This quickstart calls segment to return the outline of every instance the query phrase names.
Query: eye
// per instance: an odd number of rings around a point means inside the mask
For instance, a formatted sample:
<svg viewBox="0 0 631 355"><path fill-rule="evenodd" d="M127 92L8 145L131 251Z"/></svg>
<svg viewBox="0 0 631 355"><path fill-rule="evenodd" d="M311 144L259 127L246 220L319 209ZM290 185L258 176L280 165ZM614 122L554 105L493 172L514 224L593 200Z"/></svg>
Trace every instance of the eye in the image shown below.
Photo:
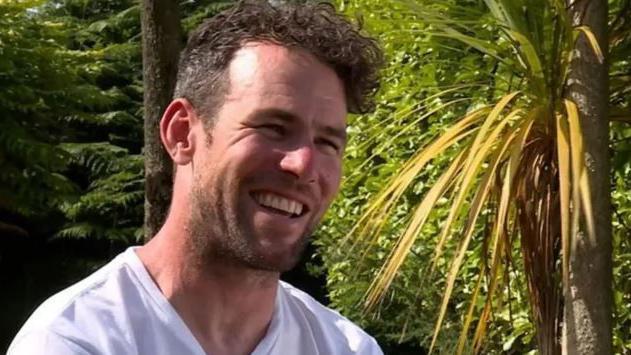
<svg viewBox="0 0 631 355"><path fill-rule="evenodd" d="M273 137L281 137L286 134L286 129L282 125L272 123L268 124L260 125L258 128L264 132L266 134Z"/></svg>
<svg viewBox="0 0 631 355"><path fill-rule="evenodd" d="M332 140L325 138L318 138L320 139L316 139L315 143L320 146L324 147L328 152L334 154L338 154L340 151L340 145L335 142Z"/></svg>

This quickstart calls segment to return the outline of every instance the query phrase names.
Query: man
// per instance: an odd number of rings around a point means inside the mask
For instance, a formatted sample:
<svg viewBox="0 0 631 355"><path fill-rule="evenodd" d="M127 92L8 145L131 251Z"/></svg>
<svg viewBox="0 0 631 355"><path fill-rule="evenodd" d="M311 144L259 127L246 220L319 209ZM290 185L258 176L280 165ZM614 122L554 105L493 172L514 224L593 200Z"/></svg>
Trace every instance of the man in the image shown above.
<svg viewBox="0 0 631 355"><path fill-rule="evenodd" d="M377 85L377 70L381 62L381 53L373 40L359 35L356 29L327 5L285 5L275 8L265 2L241 3L202 24L191 36L181 58L175 97L165 111L160 126L161 138L176 167L171 208L165 224L153 239L144 246L127 250L93 275L47 300L30 318L10 345L9 354L382 354L375 340L349 321L288 284L279 281L279 274L296 264L308 238L333 199L340 183L347 111L364 112L370 108L370 97Z"/></svg>

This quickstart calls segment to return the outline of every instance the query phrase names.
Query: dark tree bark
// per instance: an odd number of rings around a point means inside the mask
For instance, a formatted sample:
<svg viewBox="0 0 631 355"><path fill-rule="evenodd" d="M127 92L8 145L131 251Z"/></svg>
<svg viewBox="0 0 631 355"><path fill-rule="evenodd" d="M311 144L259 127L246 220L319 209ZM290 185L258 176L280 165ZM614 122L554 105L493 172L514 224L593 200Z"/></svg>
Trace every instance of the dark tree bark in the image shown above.
<svg viewBox="0 0 631 355"><path fill-rule="evenodd" d="M178 7L176 0L143 0L141 18L143 53L144 114L145 193L145 216L144 220L145 240L152 238L159 229L164 221L169 208L172 186L172 163L161 143L159 132L159 122L164 110L171 100L176 79L178 54L181 47L182 39Z"/></svg>
<svg viewBox="0 0 631 355"><path fill-rule="evenodd" d="M608 109L609 95L608 91L607 44L607 20L608 4L606 0L579 0L570 2L574 25L586 25L592 30L605 56L604 62L599 61L585 36L581 35L575 46L575 53L571 68L572 72L568 82L568 95L578 106L580 114L586 152L585 160L589 173L595 223L596 241L591 243L585 231L573 236L575 244L570 256L570 280L565 291L563 346L564 355L612 354L612 304L613 300L612 279L612 245L610 183L610 166L608 150Z"/></svg>

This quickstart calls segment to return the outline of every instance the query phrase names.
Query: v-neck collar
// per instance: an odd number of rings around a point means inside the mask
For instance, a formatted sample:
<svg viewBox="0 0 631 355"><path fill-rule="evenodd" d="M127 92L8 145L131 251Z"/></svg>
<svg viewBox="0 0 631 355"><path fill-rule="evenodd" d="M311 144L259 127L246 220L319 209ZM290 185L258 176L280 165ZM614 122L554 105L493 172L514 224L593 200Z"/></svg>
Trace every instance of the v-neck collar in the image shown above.
<svg viewBox="0 0 631 355"><path fill-rule="evenodd" d="M140 247L136 246L127 249L124 253L124 257L137 277L144 290L159 309L164 321L171 330L186 344L191 344L194 354L205 355L213 355L205 353L204 349L175 309L160 290L157 285L151 277L146 268L135 251ZM279 336L282 316L281 298L284 296L279 282L277 288L274 311L266 333L264 337L255 348L251 355L267 355L271 353Z"/></svg>

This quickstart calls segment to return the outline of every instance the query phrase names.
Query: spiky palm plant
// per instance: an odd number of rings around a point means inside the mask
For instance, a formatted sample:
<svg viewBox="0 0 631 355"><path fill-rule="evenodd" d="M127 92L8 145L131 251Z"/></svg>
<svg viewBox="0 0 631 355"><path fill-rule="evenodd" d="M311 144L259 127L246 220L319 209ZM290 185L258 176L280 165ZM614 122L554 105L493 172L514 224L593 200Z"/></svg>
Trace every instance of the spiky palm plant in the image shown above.
<svg viewBox="0 0 631 355"><path fill-rule="evenodd" d="M478 278L464 321L464 327L457 345L458 352L481 350L492 308L506 281L502 275L509 266L513 246L520 246L526 278L533 320L536 326L539 351L545 354L558 353L562 314L562 285L567 285L572 239L584 224L587 238L595 238L588 177L584 160L584 142L577 105L566 94L574 44L579 36L585 36L600 61L605 60L593 33L585 26L573 26L566 3L560 0L484 0L491 16L467 13L467 9L449 1L404 2L423 25L418 34L459 41L496 60L498 77L511 78L506 81L497 80L489 96L492 100L483 106L473 108L429 144L421 147L396 173L369 205L347 238L359 246L380 233L407 192L417 184L419 175L430 165L449 153L453 157L444 167L440 176L415 207L407 223L367 292L366 308L371 309L379 304L432 215L432 211L441 200L448 199L451 205L438 235L431 270L435 269L447 245L457 245L450 255L451 263L446 279L446 287L430 348L434 347L460 270L475 234L481 235L485 246L482 262L487 278ZM427 114L440 115L441 110L460 101L448 99L464 84L435 94L448 102ZM455 19L444 15L444 8L457 8L463 18ZM469 329L475 318L477 323L471 339ZM481 309L476 308L478 298L484 299ZM494 41L488 41L488 33L492 33Z"/></svg>

